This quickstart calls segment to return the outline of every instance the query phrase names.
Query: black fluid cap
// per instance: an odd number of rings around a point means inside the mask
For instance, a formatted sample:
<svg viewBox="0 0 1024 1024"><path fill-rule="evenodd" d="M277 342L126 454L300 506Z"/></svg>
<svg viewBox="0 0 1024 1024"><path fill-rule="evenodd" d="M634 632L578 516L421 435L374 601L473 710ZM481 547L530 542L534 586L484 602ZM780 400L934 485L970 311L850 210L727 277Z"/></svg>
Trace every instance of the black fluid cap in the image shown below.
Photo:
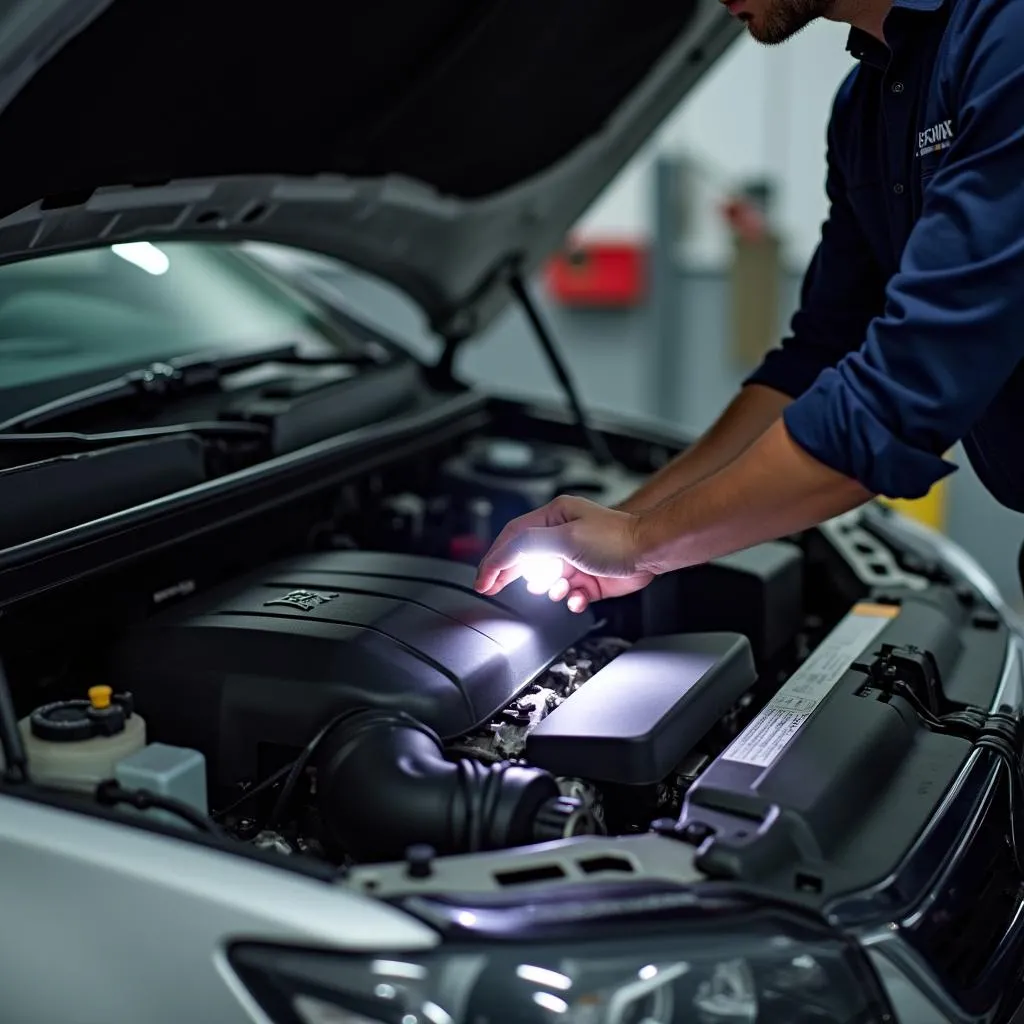
<svg viewBox="0 0 1024 1024"><path fill-rule="evenodd" d="M112 703L104 708L95 708L89 700L68 700L48 704L34 710L30 717L30 729L36 738L53 742L79 742L98 736L112 736L124 731L126 719L132 712L118 703Z"/></svg>
<svg viewBox="0 0 1024 1024"><path fill-rule="evenodd" d="M687 824L683 830L683 834L686 841L696 846L700 845L715 833L715 829L706 823L700 822L692 822Z"/></svg>
<svg viewBox="0 0 1024 1024"><path fill-rule="evenodd" d="M406 852L407 874L412 878L423 879L431 876L436 852L432 846L425 844L414 844L408 848Z"/></svg>

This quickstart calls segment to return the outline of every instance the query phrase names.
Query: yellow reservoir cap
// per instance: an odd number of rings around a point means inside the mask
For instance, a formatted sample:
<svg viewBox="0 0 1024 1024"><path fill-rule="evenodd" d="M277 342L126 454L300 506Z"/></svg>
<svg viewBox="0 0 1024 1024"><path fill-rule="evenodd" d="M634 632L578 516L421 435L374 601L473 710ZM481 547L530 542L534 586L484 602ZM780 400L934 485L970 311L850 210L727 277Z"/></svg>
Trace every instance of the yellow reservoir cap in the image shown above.
<svg viewBox="0 0 1024 1024"><path fill-rule="evenodd" d="M93 708L100 709L108 708L111 704L112 692L112 687L105 685L99 685L88 688L88 696Z"/></svg>

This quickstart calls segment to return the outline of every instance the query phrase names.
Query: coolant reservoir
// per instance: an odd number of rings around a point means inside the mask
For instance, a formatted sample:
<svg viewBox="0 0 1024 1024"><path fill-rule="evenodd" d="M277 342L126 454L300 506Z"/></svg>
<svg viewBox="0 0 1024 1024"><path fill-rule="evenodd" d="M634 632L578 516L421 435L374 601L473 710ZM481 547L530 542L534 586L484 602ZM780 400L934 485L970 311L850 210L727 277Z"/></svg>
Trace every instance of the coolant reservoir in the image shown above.
<svg viewBox="0 0 1024 1024"><path fill-rule="evenodd" d="M146 741L145 721L133 711L131 694L113 694L110 686L93 686L88 692L88 699L55 702L38 708L19 723L26 749L30 779L39 785L90 792L102 781L114 777L116 763L144 748Z"/></svg>

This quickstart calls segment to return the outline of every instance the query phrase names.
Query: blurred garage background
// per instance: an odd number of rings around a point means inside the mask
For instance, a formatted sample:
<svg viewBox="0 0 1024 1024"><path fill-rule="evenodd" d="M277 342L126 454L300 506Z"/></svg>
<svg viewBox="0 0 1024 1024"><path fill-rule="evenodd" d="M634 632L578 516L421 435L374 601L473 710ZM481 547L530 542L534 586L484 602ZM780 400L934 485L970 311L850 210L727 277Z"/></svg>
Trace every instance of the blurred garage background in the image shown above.
<svg viewBox="0 0 1024 1024"><path fill-rule="evenodd" d="M763 352L778 339L794 309L804 266L812 253L826 209L823 187L825 126L834 92L853 63L844 50L846 28L818 21L786 45L786 60L745 37L734 46L583 219L565 249L534 283L562 349L591 407L666 420L700 431L710 423ZM904 510L946 532L979 560L1012 602L1022 605L1016 565L1024 524L986 494L960 452L952 454L961 470L927 497ZM512 396L559 397L560 393L526 325L513 310L462 355L461 375ZM399 294L348 272L338 284L367 318L399 334L418 337L426 351L432 347L416 309Z"/></svg>

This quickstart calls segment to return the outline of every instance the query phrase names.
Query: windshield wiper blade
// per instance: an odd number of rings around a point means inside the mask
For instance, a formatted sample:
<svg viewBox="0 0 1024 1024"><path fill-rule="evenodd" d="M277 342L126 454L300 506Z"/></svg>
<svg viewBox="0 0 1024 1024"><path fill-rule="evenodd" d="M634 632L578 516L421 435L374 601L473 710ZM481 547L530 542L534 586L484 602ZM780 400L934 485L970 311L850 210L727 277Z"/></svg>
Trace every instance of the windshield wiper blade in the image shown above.
<svg viewBox="0 0 1024 1024"><path fill-rule="evenodd" d="M52 448L64 450L85 450L153 440L184 434L192 434L204 439L266 439L270 433L270 428L263 424L244 422L211 422L186 422L161 426L92 433L70 432L0 433L0 448L7 446Z"/></svg>
<svg viewBox="0 0 1024 1024"><path fill-rule="evenodd" d="M0 423L0 435L35 430L49 422L82 412L133 399L149 400L157 403L174 399L186 393L215 388L223 376L253 368L265 363L294 361L298 358L296 344L284 344L251 352L214 357L207 355L191 355L153 363L92 387L78 391L25 411ZM170 429L178 433L183 429L179 426ZM80 435L84 437L96 437L101 435Z"/></svg>

